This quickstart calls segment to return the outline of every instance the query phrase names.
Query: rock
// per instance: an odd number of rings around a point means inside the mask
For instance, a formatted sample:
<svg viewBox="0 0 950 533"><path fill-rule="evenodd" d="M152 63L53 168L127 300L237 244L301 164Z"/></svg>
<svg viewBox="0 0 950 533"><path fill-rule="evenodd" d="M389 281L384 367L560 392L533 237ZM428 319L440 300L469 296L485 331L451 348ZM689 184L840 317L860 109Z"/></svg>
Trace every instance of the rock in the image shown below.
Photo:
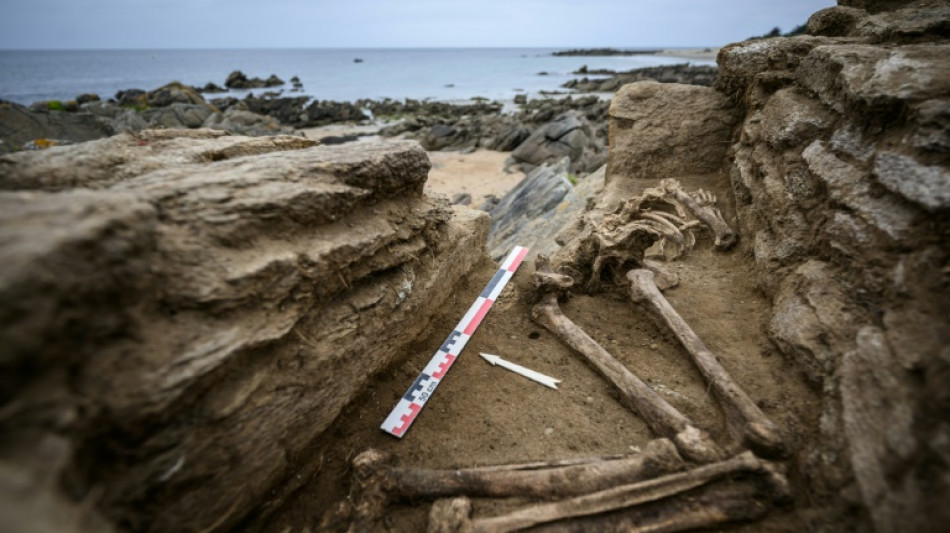
<svg viewBox="0 0 950 533"><path fill-rule="evenodd" d="M809 18L806 24L806 33L809 35L835 37L845 37L854 33L858 24L866 20L868 16L865 10L842 6L836 6L814 12Z"/></svg>
<svg viewBox="0 0 950 533"><path fill-rule="evenodd" d="M153 107L164 107L176 104L205 105L205 101L194 88L175 82L173 82L145 94L145 100L147 105Z"/></svg>
<svg viewBox="0 0 950 533"><path fill-rule="evenodd" d="M767 102L762 112L761 134L763 139L775 149L780 150L810 142L830 130L835 117L818 102L791 88L785 88L776 92Z"/></svg>
<svg viewBox="0 0 950 533"><path fill-rule="evenodd" d="M282 124L301 127L308 123L305 119L305 106L311 98L305 97L271 98L258 97L249 94L243 101L248 111L272 117Z"/></svg>
<svg viewBox="0 0 950 533"><path fill-rule="evenodd" d="M529 257L535 257L539 254L551 255L562 246L556 240L559 232L584 210L587 202L603 184L604 175L603 168L580 180L576 186L569 179L569 158L564 158L554 164L540 166L529 174L490 209L492 221L488 239L489 255L496 260L501 260L515 244L529 247Z"/></svg>
<svg viewBox="0 0 950 533"><path fill-rule="evenodd" d="M89 113L33 112L21 105L0 100L0 154L19 150L24 145L37 139L51 139L68 142L81 142L113 135L115 130L109 121Z"/></svg>
<svg viewBox="0 0 950 533"><path fill-rule="evenodd" d="M516 104L526 104L528 100L527 95L523 94L519 94L514 96L513 102Z"/></svg>
<svg viewBox="0 0 950 533"><path fill-rule="evenodd" d="M176 103L162 108L148 109L140 113L141 118L152 128L200 128L215 110L207 104L196 105Z"/></svg>
<svg viewBox="0 0 950 533"><path fill-rule="evenodd" d="M421 194L430 165L424 151L413 142L361 143L356 147L310 147L314 142L292 137L256 139L203 130L153 130L55 149L50 156L24 153L0 157L5 188L28 184L32 190L0 192L0 246L6 259L0 266L0 364L5 397L24 407L0 421L5 441L0 462L34 454L44 439L63 435L63 450L47 479L59 479L69 471L71 493L62 492L58 483L43 484L38 506L49 515L46 499L59 498L73 508L90 509L72 498L96 488L99 512L124 528L162 532L218 525L231 529L263 502L288 496L311 474L309 452L326 429L378 371L396 364L470 268L482 260L488 216L465 208L452 209ZM0 472L0 487L10 486L9 469Z"/></svg>
<svg viewBox="0 0 950 533"><path fill-rule="evenodd" d="M147 95L146 91L139 89L127 89L127 90L116 92L115 99L120 106L125 107L144 108L147 104Z"/></svg>
<svg viewBox="0 0 950 533"><path fill-rule="evenodd" d="M326 136L320 138L320 144L325 145L335 145L342 144L359 140L359 135L341 135L339 136Z"/></svg>
<svg viewBox="0 0 950 533"><path fill-rule="evenodd" d="M910 137L909 142L913 147L924 151L940 153L950 153L950 98L935 98L912 106L913 119L917 127Z"/></svg>
<svg viewBox="0 0 950 533"><path fill-rule="evenodd" d="M199 89L199 92L204 93L223 93L228 91L228 89L219 86L212 82L207 82L203 87Z"/></svg>
<svg viewBox="0 0 950 533"><path fill-rule="evenodd" d="M452 205L462 205L467 206L471 204L472 200L471 194L467 193L456 193L451 200Z"/></svg>
<svg viewBox="0 0 950 533"><path fill-rule="evenodd" d="M90 93L85 93L77 96L75 102L80 106L87 103L94 102L99 102L100 98L98 94Z"/></svg>
<svg viewBox="0 0 950 533"><path fill-rule="evenodd" d="M435 151L441 150L450 146L458 140L456 138L458 131L455 127L443 124L438 124L430 128L428 132L422 141L422 145L426 150Z"/></svg>
<svg viewBox="0 0 950 533"><path fill-rule="evenodd" d="M816 140L807 147L802 154L808 165L809 170L827 186L831 197L854 210L868 223L882 231L895 240L901 240L910 236L917 212L893 196L881 196L873 194L873 183L870 176L859 168L839 158L829 151L821 141Z"/></svg>
<svg viewBox="0 0 950 533"><path fill-rule="evenodd" d="M202 127L217 130L221 130L241 135L254 136L265 136L292 133L292 128L283 126L274 118L239 109L235 106L230 108L224 113L218 112L212 113L205 121Z"/></svg>
<svg viewBox="0 0 950 533"><path fill-rule="evenodd" d="M249 79L241 70L236 70L229 74L225 82L225 86L230 89L251 89L273 87L283 85L286 83L274 74L265 80L255 77Z"/></svg>
<svg viewBox="0 0 950 533"><path fill-rule="evenodd" d="M302 127L313 127L343 122L361 122L369 119L357 105L349 102L318 101L314 101L305 109L305 113L301 117Z"/></svg>
<svg viewBox="0 0 950 533"><path fill-rule="evenodd" d="M923 487L907 474L905 466L918 451L913 429L915 415L910 393L910 376L905 374L896 363L893 353L880 329L867 325L857 333L855 350L846 354L841 365L841 394L844 428L851 446L850 459L864 501L869 503L869 510L878 531L923 531L929 519L914 512Z"/></svg>
<svg viewBox="0 0 950 533"><path fill-rule="evenodd" d="M590 78L576 79L563 83L562 87L569 88L577 92L613 92L624 85L641 81L657 81L663 83L675 83L711 86L716 78L718 68L714 66L697 66L685 64L638 68L625 72L580 70L574 74L598 74L607 75L607 78Z"/></svg>
<svg viewBox="0 0 950 533"><path fill-rule="evenodd" d="M617 93L610 107L611 128L610 149L607 165L607 176L622 175L626 177L660 179L687 174L704 174L716 171L724 162L728 148L732 127L737 121L736 111L726 98L713 89L690 85L638 82L624 87Z"/></svg>
<svg viewBox="0 0 950 533"><path fill-rule="evenodd" d="M494 150L507 152L515 149L531 136L531 131L526 127L518 125L512 125L499 133L497 137L494 137L488 148Z"/></svg>
<svg viewBox="0 0 950 533"><path fill-rule="evenodd" d="M811 259L799 267L790 275L785 278L774 299L773 314L768 327L769 334L787 356L793 359L797 367L802 369L813 384L820 387L837 366L844 350L848 349L855 334L859 316L848 295L850 291L839 283L840 277L829 264Z"/></svg>
<svg viewBox="0 0 950 533"><path fill-rule="evenodd" d="M950 207L950 172L946 167L922 165L912 158L892 152L881 151L876 156L874 166L874 177L889 190L923 206L928 209L933 210Z"/></svg>
<svg viewBox="0 0 950 533"><path fill-rule="evenodd" d="M526 170L530 170L540 165L557 161L566 156L570 158L570 168L573 172L586 173L603 164L603 147L595 136L586 118L576 112L569 112L560 116L555 120L539 128L512 152L512 158Z"/></svg>
<svg viewBox="0 0 950 533"><path fill-rule="evenodd" d="M149 128L148 124L140 114L131 109L126 109L119 112L112 120L112 125L116 133L127 133L140 131Z"/></svg>
<svg viewBox="0 0 950 533"><path fill-rule="evenodd" d="M950 45L915 45L887 48L868 45L852 44L817 47L802 61L796 72L796 76L806 88L814 92L825 105L839 112L844 112L846 107L857 106L858 110L870 108L882 112L908 102L918 102L947 95L950 91L950 64L942 59L950 56Z"/></svg>

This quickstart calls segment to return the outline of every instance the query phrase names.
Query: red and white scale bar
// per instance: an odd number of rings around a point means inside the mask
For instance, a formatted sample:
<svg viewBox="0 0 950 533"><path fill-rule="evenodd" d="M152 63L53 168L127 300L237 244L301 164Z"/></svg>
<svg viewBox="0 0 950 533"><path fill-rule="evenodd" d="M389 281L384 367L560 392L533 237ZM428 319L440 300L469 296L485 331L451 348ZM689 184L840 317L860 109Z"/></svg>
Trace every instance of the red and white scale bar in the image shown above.
<svg viewBox="0 0 950 533"><path fill-rule="evenodd" d="M495 301L522 262L528 251L526 247L516 246L509 254L491 280L409 389L383 423L381 429L397 437L403 436L433 393Z"/></svg>

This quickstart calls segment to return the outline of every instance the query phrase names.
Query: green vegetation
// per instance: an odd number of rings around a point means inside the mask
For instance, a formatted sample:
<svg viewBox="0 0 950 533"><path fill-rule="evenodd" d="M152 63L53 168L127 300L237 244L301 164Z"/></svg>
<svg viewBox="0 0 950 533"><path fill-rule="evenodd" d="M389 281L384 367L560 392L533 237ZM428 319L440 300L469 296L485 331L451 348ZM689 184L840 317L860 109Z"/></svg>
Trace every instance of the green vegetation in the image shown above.
<svg viewBox="0 0 950 533"><path fill-rule="evenodd" d="M572 186L576 187L578 182L578 178L572 173L568 173L567 176L568 181L570 182Z"/></svg>
<svg viewBox="0 0 950 533"><path fill-rule="evenodd" d="M47 109L51 111L64 111L65 107L61 101L57 100L51 100L46 102Z"/></svg>

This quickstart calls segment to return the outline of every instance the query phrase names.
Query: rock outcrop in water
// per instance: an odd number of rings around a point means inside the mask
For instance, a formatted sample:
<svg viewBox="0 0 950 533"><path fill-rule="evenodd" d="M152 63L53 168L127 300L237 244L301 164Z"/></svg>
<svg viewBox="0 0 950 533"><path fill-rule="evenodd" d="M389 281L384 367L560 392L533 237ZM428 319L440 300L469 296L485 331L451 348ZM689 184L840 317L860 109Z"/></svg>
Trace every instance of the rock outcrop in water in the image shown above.
<svg viewBox="0 0 950 533"><path fill-rule="evenodd" d="M176 531L231 527L265 500L280 500L310 476L299 469L308 449L372 375L396 359L471 266L482 260L488 217L421 196L429 165L425 152L410 141L349 147L313 147L314 142L295 137L246 138L205 130L188 131L145 131L72 146L0 157L0 247L5 260L0 268L0 357L3 405L0 486L8 520L20 527L94 529L49 480L65 480L72 501L94 501L111 523L136 531Z"/></svg>

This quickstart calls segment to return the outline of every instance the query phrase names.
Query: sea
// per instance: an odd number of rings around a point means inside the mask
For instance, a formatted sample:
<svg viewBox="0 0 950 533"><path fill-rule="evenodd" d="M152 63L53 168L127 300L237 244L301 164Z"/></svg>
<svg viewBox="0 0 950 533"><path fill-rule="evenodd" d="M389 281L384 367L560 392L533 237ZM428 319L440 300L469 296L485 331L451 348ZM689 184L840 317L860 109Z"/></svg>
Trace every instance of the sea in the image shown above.
<svg viewBox="0 0 950 533"><path fill-rule="evenodd" d="M572 73L585 64L590 69L626 70L664 64L690 63L697 65L710 65L714 62L644 54L630 56L584 57L560 57L551 54L564 48L367 48L363 49L94 50L0 50L0 98L26 105L43 100L70 100L83 93L96 93L103 99L113 98L117 91L133 88L152 90L173 81L201 87L210 81L222 87L230 71L241 70L249 77L267 78L274 73L289 84L268 91L283 89L286 96L303 95L320 100L353 101L360 99L428 99L442 101L460 101L478 97L505 101L520 93L538 97L542 91L557 91L562 83L581 76ZM303 92L291 94L289 80L296 75L303 84ZM239 98L262 90L229 92Z"/></svg>

